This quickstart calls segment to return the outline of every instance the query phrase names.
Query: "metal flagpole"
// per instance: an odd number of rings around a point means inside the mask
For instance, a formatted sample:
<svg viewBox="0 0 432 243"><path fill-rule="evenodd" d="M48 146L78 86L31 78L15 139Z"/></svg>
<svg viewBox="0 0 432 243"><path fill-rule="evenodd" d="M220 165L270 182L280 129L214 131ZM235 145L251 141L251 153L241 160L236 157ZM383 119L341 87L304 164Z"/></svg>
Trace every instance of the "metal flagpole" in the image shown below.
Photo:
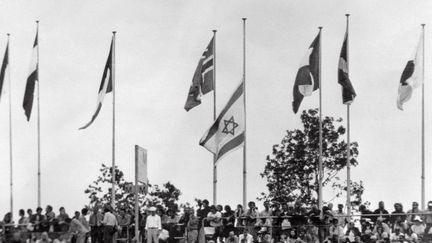
<svg viewBox="0 0 432 243"><path fill-rule="evenodd" d="M8 72L7 76L8 74L9 89L8 87L9 95L9 131L10 159L10 211L13 215L14 210L13 209L13 155L12 150L13 152L12 145L12 119L11 98L11 73L9 57L10 55L9 43L10 39L10 35L8 32L7 37L8 37L7 42L7 49L8 53L7 58Z"/></svg>
<svg viewBox="0 0 432 243"><path fill-rule="evenodd" d="M216 34L217 30L213 30L213 35L214 33L213 40L213 68L214 66L213 75L213 99L214 103L213 116L213 120L216 120ZM213 205L217 205L217 166L216 155L213 155Z"/></svg>
<svg viewBox="0 0 432 243"><path fill-rule="evenodd" d="M38 115L37 125L38 137L38 207L42 206L41 205L41 167L40 169L41 164L41 160L40 131L40 90L39 69L39 36L38 32L39 26L39 22L40 21L36 20L37 26L37 73L37 95L38 111L37 109Z"/></svg>
<svg viewBox="0 0 432 243"><path fill-rule="evenodd" d="M322 64L321 59L321 32L323 27L319 26L319 44L320 42L319 51L319 176L318 197L318 205L320 209L321 210L323 206L323 198L322 194L323 180L323 171L322 150L322 99L322 91L321 72L321 68Z"/></svg>
<svg viewBox="0 0 432 243"><path fill-rule="evenodd" d="M135 209L135 236L136 242L140 242L139 233L139 214L138 195L138 153L138 145L135 145L135 189L134 193Z"/></svg>
<svg viewBox="0 0 432 243"><path fill-rule="evenodd" d="M244 88L243 92L244 92L243 96L244 102L244 133L244 138L243 159L243 207L246 208L247 204L247 162L246 135L246 122L247 118L246 113L246 44L245 40L246 36L246 22L247 18L242 18L243 22L243 80L244 84L243 86Z"/></svg>
<svg viewBox="0 0 432 243"><path fill-rule="evenodd" d="M113 100L113 114L112 119L113 117L112 124L112 179L111 200L111 205L114 210L115 206L115 183L116 185L115 176L115 43L116 31L112 31L113 35L112 55L112 68L111 73L112 77L111 78L112 82Z"/></svg>
<svg viewBox="0 0 432 243"><path fill-rule="evenodd" d="M425 37L425 24L422 24L422 30L423 40L422 47L423 51L422 56L422 163L421 184L421 196L422 210L426 209L425 208L425 148L425 140L424 133L425 135L424 114L424 86L425 66Z"/></svg>
<svg viewBox="0 0 432 243"><path fill-rule="evenodd" d="M351 178L350 151L350 104L347 104L347 202L346 200L347 206L347 213L350 217L351 213ZM349 74L349 18L350 14L346 14L346 20L347 24L346 31L346 54L347 58L346 63L348 72Z"/></svg>

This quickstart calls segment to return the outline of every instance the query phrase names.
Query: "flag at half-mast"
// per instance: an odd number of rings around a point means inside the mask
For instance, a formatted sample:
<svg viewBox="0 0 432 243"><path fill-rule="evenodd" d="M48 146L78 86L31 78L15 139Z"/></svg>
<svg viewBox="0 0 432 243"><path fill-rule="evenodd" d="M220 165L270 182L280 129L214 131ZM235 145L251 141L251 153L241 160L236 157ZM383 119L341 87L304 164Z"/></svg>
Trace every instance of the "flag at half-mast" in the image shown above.
<svg viewBox="0 0 432 243"><path fill-rule="evenodd" d="M112 58L113 44L114 36L113 38L110 47L109 55L108 56L104 70L102 77L102 80L99 88L97 101L97 105L96 110L90 121L84 126L78 129L85 129L91 125L94 121L98 115L101 109L104 98L107 93L112 92Z"/></svg>
<svg viewBox="0 0 432 243"><path fill-rule="evenodd" d="M37 31L33 46L32 58L31 60L29 74L26 85L23 103L23 107L25 111L25 114L27 118L27 122L28 120L29 122L31 114L33 105L34 96L35 84L37 80L39 82L38 77L39 79L38 70L38 33Z"/></svg>
<svg viewBox="0 0 432 243"><path fill-rule="evenodd" d="M351 104L356 96L356 93L350 80L349 77L347 51L348 31L346 31L343 43L340 54L338 69L338 82L342 87L342 96L343 104Z"/></svg>
<svg viewBox="0 0 432 243"><path fill-rule="evenodd" d="M228 153L240 147L244 143L245 135L245 115L244 92L244 81L242 81L233 94L213 124L206 132L199 142L199 144L215 155L216 160L218 160Z"/></svg>
<svg viewBox="0 0 432 243"><path fill-rule="evenodd" d="M403 110L403 104L407 102L411 98L413 91L413 89L418 87L424 82L422 61L424 53L423 46L423 36L420 36L417 46L409 61L407 63L402 73L398 90L397 105L398 109Z"/></svg>
<svg viewBox="0 0 432 243"><path fill-rule="evenodd" d="M214 68L214 39L213 37L205 50L202 55L196 68L189 90L186 102L184 108L187 111L201 104L201 96L206 94L213 90L214 90L214 80L213 76Z"/></svg>
<svg viewBox="0 0 432 243"><path fill-rule="evenodd" d="M320 52L320 31L310 46L307 52L301 62L300 67L297 72L293 89L293 100L292 105L294 113L297 113L299 108L302 101L305 96L311 96L313 91L319 89L319 74L320 62L319 58Z"/></svg>
<svg viewBox="0 0 432 243"><path fill-rule="evenodd" d="M7 44L3 60L2 65L0 71L0 102L1 100L2 95L4 92L4 87L6 78L9 74L9 43L7 43Z"/></svg>

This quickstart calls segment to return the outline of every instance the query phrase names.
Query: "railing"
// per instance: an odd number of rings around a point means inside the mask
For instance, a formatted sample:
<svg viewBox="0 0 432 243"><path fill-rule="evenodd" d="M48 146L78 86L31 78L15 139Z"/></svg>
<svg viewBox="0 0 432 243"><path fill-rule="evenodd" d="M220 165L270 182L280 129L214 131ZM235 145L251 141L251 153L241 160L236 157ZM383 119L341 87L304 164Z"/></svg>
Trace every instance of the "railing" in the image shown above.
<svg viewBox="0 0 432 243"><path fill-rule="evenodd" d="M323 222L323 215L315 215L299 214L301 215L277 216L269 216L247 217L248 216L235 217L233 228L236 234L239 235L246 229L253 235L254 239L258 239L268 235L273 239L279 239L282 234L289 234L294 230L301 234L304 233L312 235L312 239L317 238L321 243L328 236L331 225L329 222ZM384 214L363 214L341 215L333 215L332 218L341 218L346 219L348 223L353 219L360 222L360 218L364 219L369 218L373 221L380 217L385 217L387 221L398 216L421 216L424 218L427 216L432 216L432 211L430 212L404 213ZM12 237L14 233L19 232L22 239L27 239L40 236L41 232L36 232L30 231L28 225L8 224L1 226L0 239L7 240L8 237ZM204 231L205 228L215 228L208 225L209 221L208 218L203 218L198 228L205 234L206 239L214 239L214 234L210 231ZM180 236L171 237L177 240L187 239L190 232L185 224L174 224L174 227L180 227ZM59 231L55 232L48 232L50 238L56 238L60 236L70 239L74 233L67 231ZM126 226L126 236L122 235L116 239L122 242L131 242L131 238L130 230L133 225ZM234 218L232 217L220 217L220 221ZM357 230L363 235L364 231L363 226ZM424 235L428 237L432 235L427 232ZM345 227L343 234L345 236L347 228ZM289 224L282 224L286 219ZM432 217L430 217L430 224L432 227ZM222 223L220 227L227 227ZM245 225L244 221L250 221ZM34 226L36 224L29 224Z"/></svg>

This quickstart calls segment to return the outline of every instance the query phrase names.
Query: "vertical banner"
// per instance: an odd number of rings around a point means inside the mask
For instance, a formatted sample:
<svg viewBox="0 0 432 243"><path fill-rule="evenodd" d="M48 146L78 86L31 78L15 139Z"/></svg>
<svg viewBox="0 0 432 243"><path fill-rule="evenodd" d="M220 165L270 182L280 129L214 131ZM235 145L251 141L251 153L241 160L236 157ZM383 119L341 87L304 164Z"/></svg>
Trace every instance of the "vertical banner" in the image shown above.
<svg viewBox="0 0 432 243"><path fill-rule="evenodd" d="M148 182L147 177L147 150L137 145L135 145L135 188L134 192L135 198L135 234L136 242L141 242L139 235L139 209L138 194L140 191L144 193L147 193L147 186ZM144 190L139 190L140 184L138 183L144 184Z"/></svg>
<svg viewBox="0 0 432 243"><path fill-rule="evenodd" d="M137 145L135 145L136 165L136 170L137 182L145 184L147 184L147 150Z"/></svg>

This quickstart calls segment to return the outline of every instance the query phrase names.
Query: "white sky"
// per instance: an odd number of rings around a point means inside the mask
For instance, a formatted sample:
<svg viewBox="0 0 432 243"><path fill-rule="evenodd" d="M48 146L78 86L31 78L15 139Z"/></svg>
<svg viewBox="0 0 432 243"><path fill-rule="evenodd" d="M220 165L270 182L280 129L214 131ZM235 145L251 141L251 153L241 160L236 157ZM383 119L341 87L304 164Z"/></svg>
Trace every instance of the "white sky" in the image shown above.
<svg viewBox="0 0 432 243"><path fill-rule="evenodd" d="M318 31L317 26L323 26L323 114L333 116L345 116L337 74L338 57L345 31L345 13L350 13L350 75L358 96L352 107L351 139L360 143L359 167L352 169L353 180L363 179L366 187L365 199L371 201L374 209L378 200L384 200L391 211L393 202L403 202L406 210L413 200L420 201L421 125L421 92L417 89L403 112L396 109L396 97L400 75L418 40L422 23L431 24L431 1L378 1L368 0L354 1L334 0L312 1L297 0L283 1L138 1L70 1L62 0L24 1L0 1L0 51L2 59L8 31L12 34L10 51L12 86L15 214L20 208L35 208L37 203L37 137L35 108L30 123L26 121L21 107L35 32L35 19L40 20L40 54L42 173L42 205L52 204L56 211L62 205L71 213L89 202L83 190L98 176L101 163L111 164L111 94L106 97L101 113L93 125L84 131L77 130L89 120L94 111L97 94L113 30L117 31L116 61L117 163L129 180L133 179L134 159L133 147L136 143L149 150L149 177L152 183L172 182L183 191L181 202L192 201L195 197L212 199L212 155L197 143L212 121L212 95L204 96L202 105L187 113L183 108L187 93L198 59L212 35L211 29L217 29L217 107L219 112L242 77L242 17L247 17L247 87L248 199L253 200L266 189L265 182L258 174L263 171L266 155L270 153L273 144L279 143L287 130L301 127L299 116L291 111L292 88L299 62ZM218 203L235 205L242 202L242 151L238 150L219 162ZM8 103L5 95L0 102L0 217L9 210L9 164ZM430 144L431 130L431 101L430 68L426 68L426 199L432 199L430 180L432 174ZM430 28L426 25L426 67L431 67L430 42ZM300 109L315 108L318 103L317 93L304 101ZM325 190L325 200L334 197L332 190Z"/></svg>

